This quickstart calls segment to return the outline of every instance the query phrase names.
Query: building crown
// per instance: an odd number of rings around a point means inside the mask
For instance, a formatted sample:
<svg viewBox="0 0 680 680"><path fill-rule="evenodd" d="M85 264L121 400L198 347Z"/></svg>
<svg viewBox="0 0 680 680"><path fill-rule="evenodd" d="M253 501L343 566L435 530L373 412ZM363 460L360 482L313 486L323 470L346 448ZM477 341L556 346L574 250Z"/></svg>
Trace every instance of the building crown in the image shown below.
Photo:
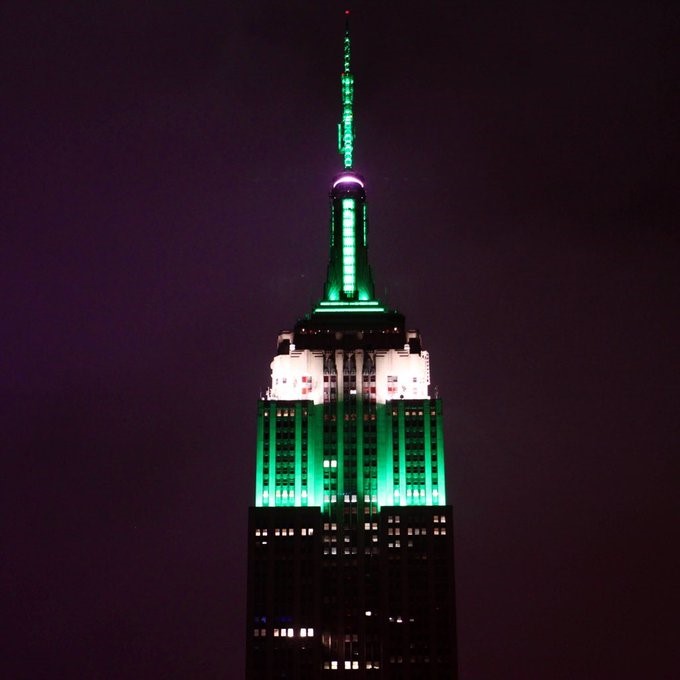
<svg viewBox="0 0 680 680"><path fill-rule="evenodd" d="M315 309L314 313L353 312L381 312L386 311L375 297L372 274L368 261L367 239L368 235L368 219L364 178L354 170L354 144L355 140L354 115L354 76L351 71L351 39L349 25L349 11L345 11L346 18L343 45L343 69L341 73L341 92L342 112L341 121L338 126L338 149L342 158L344 170L334 178L330 193L331 210L330 227L330 254L324 296Z"/></svg>

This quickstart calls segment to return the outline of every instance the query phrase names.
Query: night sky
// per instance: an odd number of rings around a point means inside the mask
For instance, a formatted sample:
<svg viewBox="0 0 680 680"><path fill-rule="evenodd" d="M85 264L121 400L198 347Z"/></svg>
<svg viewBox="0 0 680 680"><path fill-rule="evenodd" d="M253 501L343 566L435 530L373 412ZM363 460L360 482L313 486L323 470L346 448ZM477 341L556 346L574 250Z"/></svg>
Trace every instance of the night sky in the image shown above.
<svg viewBox="0 0 680 680"><path fill-rule="evenodd" d="M679 12L675 2L206 2L171 1L41 2L7 0L0 5L0 286L0 411L2 419L1 570L5 678L242 678L244 666L247 507L253 502L256 401L266 388L278 330L290 328L321 294L327 258L328 189L341 164L336 149L344 6L351 6L357 121L356 167L367 179L370 255L378 294L421 330L445 409L449 499L454 505L461 680L677 678L679 414L678 305L680 295L678 218Z"/></svg>

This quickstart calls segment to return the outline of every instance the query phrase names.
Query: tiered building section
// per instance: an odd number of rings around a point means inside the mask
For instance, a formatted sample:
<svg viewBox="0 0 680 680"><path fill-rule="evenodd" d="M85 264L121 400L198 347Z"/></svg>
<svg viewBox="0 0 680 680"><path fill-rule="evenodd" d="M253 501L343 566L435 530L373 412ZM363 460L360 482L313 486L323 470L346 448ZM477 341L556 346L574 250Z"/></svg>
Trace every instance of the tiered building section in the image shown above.
<svg viewBox="0 0 680 680"><path fill-rule="evenodd" d="M364 178L352 170L354 145L353 116L354 79L350 71L350 35L347 27L344 42L344 69L341 77L343 113L339 131L339 147L345 170L333 180L331 191L330 256L323 300L291 330L279 334L272 370L272 385L258 405L255 504L249 516L249 549L247 678L369 677L374 678L456 678L452 510L446 503L441 400L429 395L430 376L429 359L418 331L406 329L403 315L376 300L367 251L368 221Z"/></svg>

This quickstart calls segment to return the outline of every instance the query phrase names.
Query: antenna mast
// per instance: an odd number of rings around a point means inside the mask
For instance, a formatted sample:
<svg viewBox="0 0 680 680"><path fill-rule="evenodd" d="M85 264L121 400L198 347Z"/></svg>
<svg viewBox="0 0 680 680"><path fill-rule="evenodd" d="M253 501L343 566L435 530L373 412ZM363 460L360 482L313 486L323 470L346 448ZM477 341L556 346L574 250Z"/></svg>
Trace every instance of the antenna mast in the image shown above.
<svg viewBox="0 0 680 680"><path fill-rule="evenodd" d="M342 118L338 128L338 146L339 152L343 158L344 169L348 170L352 169L355 134L353 120L354 78L351 72L351 46L349 26L349 10L345 10L346 19L345 28L343 58L343 71L341 75Z"/></svg>

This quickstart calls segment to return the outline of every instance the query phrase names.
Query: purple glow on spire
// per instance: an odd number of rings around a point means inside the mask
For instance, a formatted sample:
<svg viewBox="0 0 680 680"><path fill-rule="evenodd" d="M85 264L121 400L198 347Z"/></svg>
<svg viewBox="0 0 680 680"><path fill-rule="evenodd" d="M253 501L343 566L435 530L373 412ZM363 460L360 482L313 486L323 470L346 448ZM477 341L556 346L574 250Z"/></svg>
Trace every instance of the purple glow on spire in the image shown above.
<svg viewBox="0 0 680 680"><path fill-rule="evenodd" d="M347 183L354 183L359 184L362 188L365 186L363 182L355 176L351 175L343 175L336 179L333 184L333 189L340 184Z"/></svg>

